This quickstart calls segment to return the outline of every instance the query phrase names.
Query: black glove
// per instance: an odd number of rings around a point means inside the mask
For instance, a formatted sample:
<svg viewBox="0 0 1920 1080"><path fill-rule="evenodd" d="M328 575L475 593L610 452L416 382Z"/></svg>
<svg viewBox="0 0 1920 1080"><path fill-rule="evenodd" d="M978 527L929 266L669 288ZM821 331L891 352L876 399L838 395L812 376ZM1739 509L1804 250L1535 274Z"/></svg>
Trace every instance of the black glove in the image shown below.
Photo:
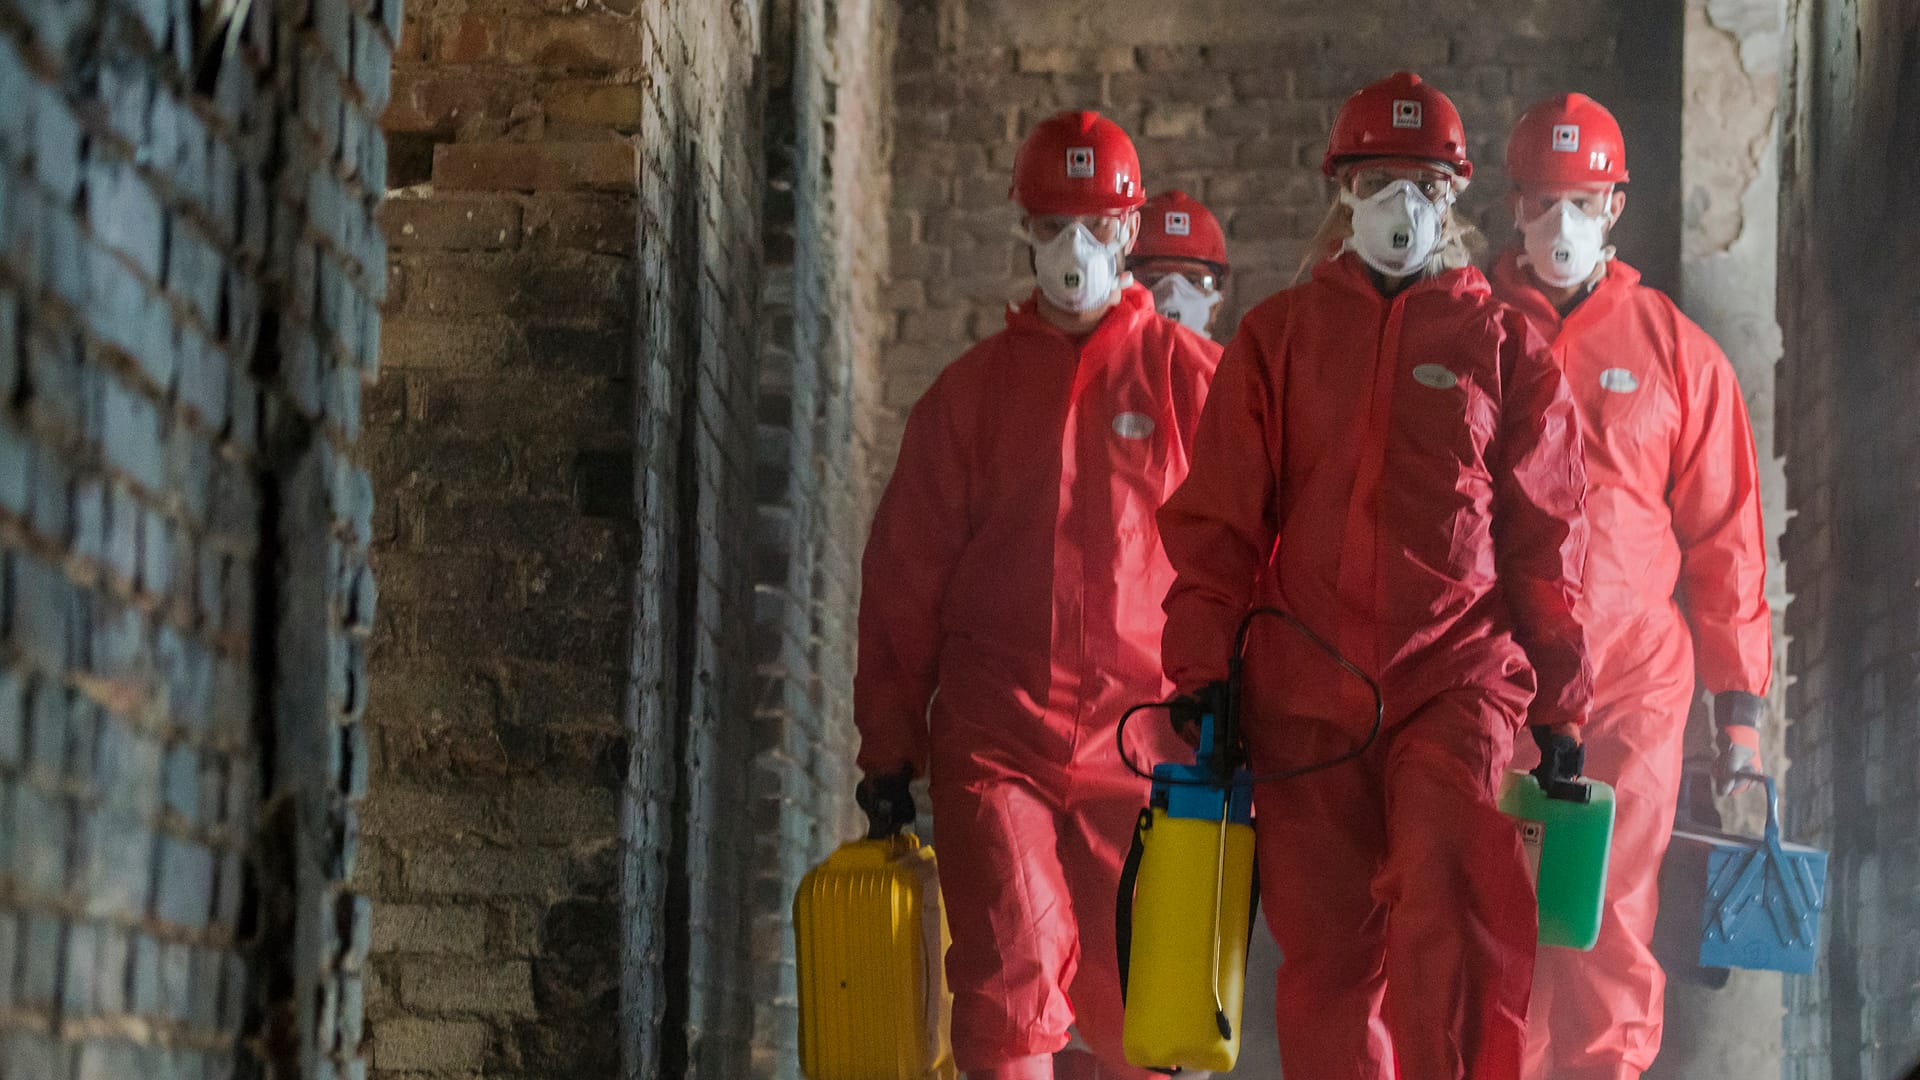
<svg viewBox="0 0 1920 1080"><path fill-rule="evenodd" d="M916 820L917 811L909 786L914 774L909 767L894 773L867 777L856 787L856 802L869 818L869 839L883 839L896 835Z"/></svg>
<svg viewBox="0 0 1920 1080"><path fill-rule="evenodd" d="M1189 747L1197 749L1201 736L1201 720L1207 709L1197 695L1180 695L1170 700L1168 710L1168 721L1173 733Z"/></svg>
<svg viewBox="0 0 1920 1080"><path fill-rule="evenodd" d="M1533 774L1543 790L1552 795L1557 786L1579 779L1584 772L1585 747L1578 737L1547 726L1533 726L1529 730L1540 751L1541 761Z"/></svg>
<svg viewBox="0 0 1920 1080"><path fill-rule="evenodd" d="M1187 746L1198 749L1201 738L1201 723L1203 716L1212 715L1218 720L1228 698L1228 684L1224 681L1215 681L1191 693L1175 697L1168 704L1168 718L1173 731Z"/></svg>
<svg viewBox="0 0 1920 1080"><path fill-rule="evenodd" d="M1758 729L1762 727L1768 706L1765 698L1743 691L1725 691L1714 695L1713 713L1716 725L1722 727L1736 725Z"/></svg>

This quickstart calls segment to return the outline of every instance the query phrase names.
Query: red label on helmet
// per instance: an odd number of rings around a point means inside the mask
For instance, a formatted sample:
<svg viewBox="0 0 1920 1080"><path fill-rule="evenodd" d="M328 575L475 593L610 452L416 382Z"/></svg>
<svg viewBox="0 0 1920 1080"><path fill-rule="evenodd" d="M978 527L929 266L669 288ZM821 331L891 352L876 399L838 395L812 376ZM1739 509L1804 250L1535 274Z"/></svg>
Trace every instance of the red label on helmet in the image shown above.
<svg viewBox="0 0 1920 1080"><path fill-rule="evenodd" d="M1394 100L1393 105L1392 123L1394 128L1407 129L1418 129L1423 126L1422 103L1417 100Z"/></svg>
<svg viewBox="0 0 1920 1080"><path fill-rule="evenodd" d="M1095 161L1093 147L1073 147L1067 151L1067 177L1072 178L1092 178L1095 174Z"/></svg>
<svg viewBox="0 0 1920 1080"><path fill-rule="evenodd" d="M1580 146L1580 129L1578 125L1568 124L1554 125L1552 132L1552 150L1560 152L1577 152Z"/></svg>
<svg viewBox="0 0 1920 1080"><path fill-rule="evenodd" d="M1191 221L1188 213L1181 211L1171 211L1166 214L1165 221L1165 233L1170 236L1191 236Z"/></svg>

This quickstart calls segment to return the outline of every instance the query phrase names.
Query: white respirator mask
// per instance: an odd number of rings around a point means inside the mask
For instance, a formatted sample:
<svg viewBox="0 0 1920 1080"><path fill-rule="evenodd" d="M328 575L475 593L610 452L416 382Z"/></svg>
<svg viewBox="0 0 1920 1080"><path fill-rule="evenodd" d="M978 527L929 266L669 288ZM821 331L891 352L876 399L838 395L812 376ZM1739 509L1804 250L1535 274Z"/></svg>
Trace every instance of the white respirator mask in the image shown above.
<svg viewBox="0 0 1920 1080"><path fill-rule="evenodd" d="M1534 275L1542 282L1554 288L1570 288L1589 281L1597 267L1612 254L1606 243L1606 231L1612 221L1610 215L1591 216L1564 198L1554 207L1527 223L1516 211L1516 225L1523 232L1526 257Z"/></svg>
<svg viewBox="0 0 1920 1080"><path fill-rule="evenodd" d="M1120 279L1120 260L1128 239L1124 226L1111 244L1103 245L1083 223L1075 222L1050 241L1041 244L1028 235L1033 252L1035 270L1041 292L1055 305L1071 313L1080 314L1100 308L1108 302Z"/></svg>
<svg viewBox="0 0 1920 1080"><path fill-rule="evenodd" d="M1398 179L1366 200L1343 187L1339 198L1352 211L1352 233L1342 249L1355 252L1369 266L1387 277L1406 278L1423 271L1439 250L1445 211L1453 204L1451 192L1439 201L1429 200L1412 180Z"/></svg>
<svg viewBox="0 0 1920 1080"><path fill-rule="evenodd" d="M1222 294L1212 289L1204 289L1196 285L1183 275L1175 273L1168 275L1155 284L1152 290L1157 311L1162 316L1177 322L1203 337L1210 337L1207 324L1212 312L1223 300Z"/></svg>

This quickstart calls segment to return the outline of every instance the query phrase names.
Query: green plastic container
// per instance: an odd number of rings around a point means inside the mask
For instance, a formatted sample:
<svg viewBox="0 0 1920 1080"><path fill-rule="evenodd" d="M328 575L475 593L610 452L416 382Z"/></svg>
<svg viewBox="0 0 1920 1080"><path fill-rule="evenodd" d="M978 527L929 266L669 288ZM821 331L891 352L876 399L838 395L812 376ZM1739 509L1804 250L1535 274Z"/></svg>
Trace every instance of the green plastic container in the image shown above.
<svg viewBox="0 0 1920 1080"><path fill-rule="evenodd" d="M1499 799L1500 810L1520 823L1523 844L1538 896L1540 944L1590 951L1598 939L1615 812L1614 790L1604 782L1588 779L1560 785L1549 794L1529 772L1509 772Z"/></svg>

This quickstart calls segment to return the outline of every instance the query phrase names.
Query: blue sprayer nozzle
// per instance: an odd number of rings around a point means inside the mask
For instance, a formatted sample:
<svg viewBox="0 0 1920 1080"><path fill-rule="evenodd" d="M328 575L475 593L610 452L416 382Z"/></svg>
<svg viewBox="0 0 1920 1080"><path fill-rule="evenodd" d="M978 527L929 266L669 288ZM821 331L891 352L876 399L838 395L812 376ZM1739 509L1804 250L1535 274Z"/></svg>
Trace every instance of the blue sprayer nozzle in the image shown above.
<svg viewBox="0 0 1920 1080"><path fill-rule="evenodd" d="M1221 779L1221 755L1225 749L1215 746L1218 730L1215 716L1210 712L1201 717L1199 743L1192 763L1167 762L1154 767L1153 804L1165 807L1170 817L1220 821L1226 791L1231 788L1231 801L1226 808L1228 820L1237 823L1250 823L1252 808L1252 776L1246 768L1235 768L1225 784Z"/></svg>

